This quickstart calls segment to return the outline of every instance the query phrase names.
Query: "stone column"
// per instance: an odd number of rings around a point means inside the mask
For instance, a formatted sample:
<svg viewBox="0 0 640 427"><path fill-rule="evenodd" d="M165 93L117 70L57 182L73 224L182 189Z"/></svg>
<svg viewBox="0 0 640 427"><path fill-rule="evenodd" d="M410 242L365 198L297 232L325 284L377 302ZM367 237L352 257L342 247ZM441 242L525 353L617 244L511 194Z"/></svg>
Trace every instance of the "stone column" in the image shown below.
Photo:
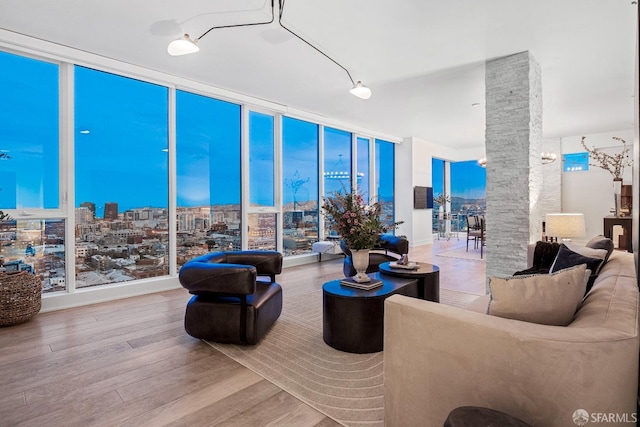
<svg viewBox="0 0 640 427"><path fill-rule="evenodd" d="M526 268L528 244L539 240L542 229L539 202L541 196L542 178L540 154L542 149L542 103L540 66L529 51L487 61L485 78L486 92L486 133L487 181L486 185L487 203L487 276L510 276L516 271Z"/></svg>

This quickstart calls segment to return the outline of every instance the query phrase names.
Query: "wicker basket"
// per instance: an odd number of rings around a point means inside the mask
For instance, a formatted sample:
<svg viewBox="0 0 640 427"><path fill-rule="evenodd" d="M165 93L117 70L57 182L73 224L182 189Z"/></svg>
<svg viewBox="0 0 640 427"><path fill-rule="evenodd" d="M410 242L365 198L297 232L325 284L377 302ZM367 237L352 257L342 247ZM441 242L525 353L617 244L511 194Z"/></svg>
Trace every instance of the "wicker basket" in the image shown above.
<svg viewBox="0 0 640 427"><path fill-rule="evenodd" d="M0 273L0 326L5 326L18 324L28 320L40 311L41 307L41 281L34 275L25 271L17 273Z"/></svg>

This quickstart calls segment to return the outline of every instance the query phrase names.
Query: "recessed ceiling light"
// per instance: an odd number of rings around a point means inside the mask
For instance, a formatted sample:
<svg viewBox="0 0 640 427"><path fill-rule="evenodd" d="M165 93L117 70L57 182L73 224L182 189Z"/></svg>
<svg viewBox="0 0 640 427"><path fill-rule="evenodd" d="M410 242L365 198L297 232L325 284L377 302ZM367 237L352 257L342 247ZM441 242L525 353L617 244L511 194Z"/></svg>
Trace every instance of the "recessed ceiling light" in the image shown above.
<svg viewBox="0 0 640 427"><path fill-rule="evenodd" d="M85 129L84 130L80 130L80 132L78 133L83 134L90 134L90 131Z"/></svg>

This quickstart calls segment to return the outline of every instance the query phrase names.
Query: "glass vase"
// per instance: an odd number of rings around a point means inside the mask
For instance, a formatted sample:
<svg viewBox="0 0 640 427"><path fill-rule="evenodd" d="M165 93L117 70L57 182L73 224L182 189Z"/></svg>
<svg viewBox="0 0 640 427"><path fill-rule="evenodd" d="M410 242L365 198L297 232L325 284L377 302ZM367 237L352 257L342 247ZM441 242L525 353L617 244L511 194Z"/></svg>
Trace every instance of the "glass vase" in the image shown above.
<svg viewBox="0 0 640 427"><path fill-rule="evenodd" d="M613 179L614 206L614 211L615 217L619 217L621 214L621 199L622 183L622 179Z"/></svg>

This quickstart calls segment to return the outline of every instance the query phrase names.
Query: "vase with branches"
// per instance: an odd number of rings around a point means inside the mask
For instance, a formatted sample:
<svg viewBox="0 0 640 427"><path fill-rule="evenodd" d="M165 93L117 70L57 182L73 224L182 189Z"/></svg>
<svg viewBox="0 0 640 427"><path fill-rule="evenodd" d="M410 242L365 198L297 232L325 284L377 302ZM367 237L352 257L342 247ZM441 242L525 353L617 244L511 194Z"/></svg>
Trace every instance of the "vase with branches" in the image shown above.
<svg viewBox="0 0 640 427"><path fill-rule="evenodd" d="M590 160L589 165L603 169L609 172L612 176L614 180L622 180L624 170L626 166L631 166L631 159L629 153L630 147L626 146L626 142L624 139L617 137L612 137L612 139L622 143L622 151L615 154L610 154L597 149L594 147L590 148L585 144L586 137L582 135L581 144L585 150L589 153Z"/></svg>
<svg viewBox="0 0 640 427"><path fill-rule="evenodd" d="M434 197L434 202L441 206L445 206L446 208L446 203L450 203L451 199L449 195L445 193L441 193Z"/></svg>
<svg viewBox="0 0 640 427"><path fill-rule="evenodd" d="M585 150L589 153L589 165L603 169L609 172L613 178L614 206L614 213L616 217L620 216L621 210L621 191L625 166L631 166L632 162L629 153L630 147L626 146L626 141L618 137L612 137L612 139L622 143L622 150L615 154L610 154L599 150L594 147L590 149L585 142L586 137L582 135L581 144Z"/></svg>
<svg viewBox="0 0 640 427"><path fill-rule="evenodd" d="M451 202L451 200L450 195L449 195L445 193L440 193L435 197L434 198L434 202L438 204L439 206L439 216L438 214L439 219L443 219L443 217L446 217L446 204Z"/></svg>

